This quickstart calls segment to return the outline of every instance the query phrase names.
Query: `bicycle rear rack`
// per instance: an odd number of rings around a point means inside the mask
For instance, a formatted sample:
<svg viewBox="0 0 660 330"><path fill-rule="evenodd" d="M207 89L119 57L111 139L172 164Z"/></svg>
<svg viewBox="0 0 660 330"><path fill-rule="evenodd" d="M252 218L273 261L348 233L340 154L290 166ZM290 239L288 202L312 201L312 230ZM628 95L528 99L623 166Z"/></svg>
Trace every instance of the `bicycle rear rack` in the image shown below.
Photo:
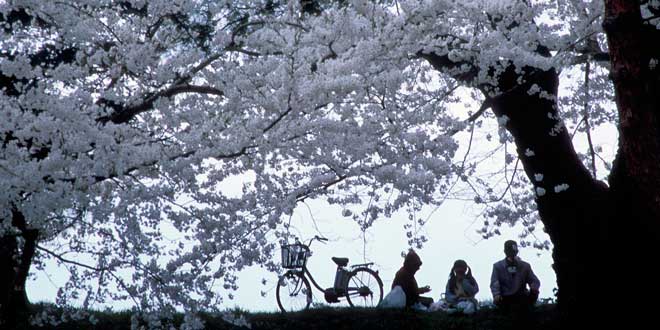
<svg viewBox="0 0 660 330"><path fill-rule="evenodd" d="M350 268L366 267L370 267L370 266L374 265L374 262L369 262L371 263L367 263L351 265Z"/></svg>

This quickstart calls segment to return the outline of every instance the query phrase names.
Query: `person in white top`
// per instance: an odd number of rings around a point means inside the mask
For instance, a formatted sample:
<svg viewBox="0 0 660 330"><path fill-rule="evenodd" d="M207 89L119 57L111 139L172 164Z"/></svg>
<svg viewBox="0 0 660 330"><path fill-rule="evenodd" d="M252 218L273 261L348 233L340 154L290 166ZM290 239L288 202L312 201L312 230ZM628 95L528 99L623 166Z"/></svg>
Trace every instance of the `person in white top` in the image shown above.
<svg viewBox="0 0 660 330"><path fill-rule="evenodd" d="M493 269L491 277L490 288L493 296L493 300L496 305L505 309L516 308L529 308L533 307L537 300L539 294L540 282L534 273L529 263L523 261L517 256L518 252L517 242L511 240L507 240L504 245L505 259L499 261L493 265Z"/></svg>

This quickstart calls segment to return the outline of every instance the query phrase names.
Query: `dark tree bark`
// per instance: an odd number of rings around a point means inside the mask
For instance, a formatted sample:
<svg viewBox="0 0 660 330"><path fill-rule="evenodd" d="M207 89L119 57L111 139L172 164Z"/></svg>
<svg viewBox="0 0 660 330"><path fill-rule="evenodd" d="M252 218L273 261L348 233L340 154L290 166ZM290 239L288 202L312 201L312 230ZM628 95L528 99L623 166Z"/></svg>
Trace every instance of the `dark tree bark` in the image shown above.
<svg viewBox="0 0 660 330"><path fill-rule="evenodd" d="M508 116L506 127L514 138L518 155L527 176L534 186L539 214L553 244L553 267L557 276L558 298L562 315L566 321L573 320L587 313L599 291L608 286L606 278L596 275L607 272L607 255L601 250L609 244L610 232L608 227L610 214L609 190L605 184L592 178L591 174L578 158L569 135L560 118L556 102L526 93L534 83L552 95L557 95L558 75L554 70L543 71L526 67L523 74L524 84L517 84L518 75L511 68L501 75L499 89L508 91L492 99L492 109L497 116ZM555 187L568 184L568 189L556 192ZM543 178L540 182L535 179L535 174L542 174Z"/></svg>
<svg viewBox="0 0 660 330"><path fill-rule="evenodd" d="M629 279L639 281L641 289L619 295L617 299L635 300L635 304L625 309L628 314L637 316L632 319L642 324L654 316L660 289L641 270L654 266L659 250L657 244L660 238L660 67L657 63L660 59L660 30L643 20L640 9L640 1L620 0L607 0L605 4L605 15L603 26L606 32L610 55L611 71L619 117L619 147L613 170L610 175L611 198L616 208L612 226L618 235L610 243L616 250L612 253L626 265L617 268L611 276L619 281Z"/></svg>
<svg viewBox="0 0 660 330"><path fill-rule="evenodd" d="M660 71L660 63L654 66L660 58L660 33L654 26L643 24L639 1L606 1L605 29L608 35L612 73L620 119L619 151L607 185L594 179L578 158L570 138L559 116L556 101L541 98L537 95L528 95L527 91L535 84L552 95L557 95L558 75L554 70L545 71L527 67L517 74L511 66L498 78L498 88L502 93L486 100L497 116L507 116L506 128L514 138L518 154L527 176L536 188L542 188L544 193L536 198L539 214L553 244L553 266L557 276L559 306L564 322L605 326L613 321L625 321L630 324L642 324L651 318L655 304L648 301L659 296L660 288L638 272L657 259L657 243L660 236ZM445 56L418 54L439 70L446 71L461 64L452 62ZM472 82L474 69L454 77L460 81ZM568 183L569 189L556 193L554 187ZM548 51L539 46L539 54L549 56ZM541 182L535 181L535 174L544 174ZM487 96L490 87L480 86Z"/></svg>
<svg viewBox="0 0 660 330"><path fill-rule="evenodd" d="M615 89L617 107L619 115L619 152L617 158L617 167L610 177L610 182L616 195L625 196L633 202L628 208L638 222L639 229L656 233L660 227L660 77L659 64L653 64L660 61L660 31L653 26L643 24L638 1L606 1L606 16L603 24L607 34L611 57L611 74Z"/></svg>
<svg viewBox="0 0 660 330"><path fill-rule="evenodd" d="M26 222L22 213L13 210L12 215L12 225L19 231L15 234L6 234L0 237L0 261L2 265L0 269L0 328L5 329L20 329L28 327L29 309L29 305L25 287L33 259L35 254L38 235L37 230L27 228Z"/></svg>
<svg viewBox="0 0 660 330"><path fill-rule="evenodd" d="M0 327L11 327L9 323L12 319L11 304L16 276L14 256L15 256L17 249L16 238L6 235L1 237L0 238Z"/></svg>

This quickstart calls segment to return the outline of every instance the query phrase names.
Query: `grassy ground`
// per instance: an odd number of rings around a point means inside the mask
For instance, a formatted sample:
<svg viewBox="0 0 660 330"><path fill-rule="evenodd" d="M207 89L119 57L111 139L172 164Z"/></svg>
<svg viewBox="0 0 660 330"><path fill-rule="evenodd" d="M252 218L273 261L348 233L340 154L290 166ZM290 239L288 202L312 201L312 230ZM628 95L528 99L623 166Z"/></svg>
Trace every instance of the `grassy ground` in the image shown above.
<svg viewBox="0 0 660 330"><path fill-rule="evenodd" d="M413 329L417 330L436 329L486 330L511 329L532 329L553 330L557 329L557 317L554 305L544 305L536 309L526 321L521 315L504 315L500 311L492 309L483 309L471 316L438 312L431 313L397 309L362 309L358 308L318 309L305 312L282 314L254 314L249 318L253 329L330 329L334 330L347 329Z"/></svg>
<svg viewBox="0 0 660 330"><path fill-rule="evenodd" d="M435 329L484 330L520 329L558 330L557 317L555 305L541 305L527 318L517 315L506 315L497 310L491 309L482 309L473 315L468 316L438 312L431 313L396 309L334 308L317 308L302 312L292 313L260 313L252 314L241 311L233 312L244 316L252 330L270 329L294 330L309 329L322 330L363 329L395 329L399 330L412 329L418 330ZM55 330L80 330L84 329L107 330L131 329L131 313L127 311L110 313L97 311L90 312L96 320L93 324L88 317L81 321L67 321L56 325L34 326L30 329ZM227 323L220 315L209 314L202 315L206 329L231 330L248 328ZM44 305L34 305L34 311L38 312L51 307ZM183 315L177 315L172 322L176 325L180 324L183 319Z"/></svg>
<svg viewBox="0 0 660 330"><path fill-rule="evenodd" d="M110 312L104 311L85 311L83 318L75 319L72 316L76 314L76 310L65 310L58 308L51 304L36 304L32 306L32 311L33 316L50 315L45 318L40 316L36 318L42 320L41 324L34 324L27 329L32 330L120 330L131 329L132 311L127 311ZM227 330L246 329L245 327L239 327L225 321L221 315L203 314L201 317L207 329ZM162 321L163 329L169 329L169 325L173 325L177 327L183 322L183 314L175 314L172 320ZM246 316L249 315L243 311L235 311ZM145 321L140 321L140 325L146 325Z"/></svg>

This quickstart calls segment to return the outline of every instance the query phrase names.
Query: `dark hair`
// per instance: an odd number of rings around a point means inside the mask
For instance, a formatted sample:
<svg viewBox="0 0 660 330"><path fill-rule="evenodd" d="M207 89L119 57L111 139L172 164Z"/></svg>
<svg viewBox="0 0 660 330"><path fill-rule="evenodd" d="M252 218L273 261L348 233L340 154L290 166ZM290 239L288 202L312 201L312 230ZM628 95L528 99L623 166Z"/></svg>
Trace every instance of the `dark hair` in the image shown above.
<svg viewBox="0 0 660 330"><path fill-rule="evenodd" d="M466 262L463 260L459 259L455 261L453 266L452 269L452 273L456 268L460 267L467 268L468 266Z"/></svg>
<svg viewBox="0 0 660 330"><path fill-rule="evenodd" d="M517 254L518 253L517 244L515 241L511 240L507 240L504 244L504 251L507 257L515 257Z"/></svg>
<svg viewBox="0 0 660 330"><path fill-rule="evenodd" d="M505 249L510 248L514 246L517 246L517 242L513 240L507 240L506 242L505 240L504 247Z"/></svg>
<svg viewBox="0 0 660 330"><path fill-rule="evenodd" d="M466 278L470 280L472 279L471 269L470 268L464 260L460 259L459 259L455 261L453 266L450 272L449 279L449 289L453 293L455 293L456 287L456 281L457 281L455 273L455 269L461 267L461 268L465 268L467 269Z"/></svg>

